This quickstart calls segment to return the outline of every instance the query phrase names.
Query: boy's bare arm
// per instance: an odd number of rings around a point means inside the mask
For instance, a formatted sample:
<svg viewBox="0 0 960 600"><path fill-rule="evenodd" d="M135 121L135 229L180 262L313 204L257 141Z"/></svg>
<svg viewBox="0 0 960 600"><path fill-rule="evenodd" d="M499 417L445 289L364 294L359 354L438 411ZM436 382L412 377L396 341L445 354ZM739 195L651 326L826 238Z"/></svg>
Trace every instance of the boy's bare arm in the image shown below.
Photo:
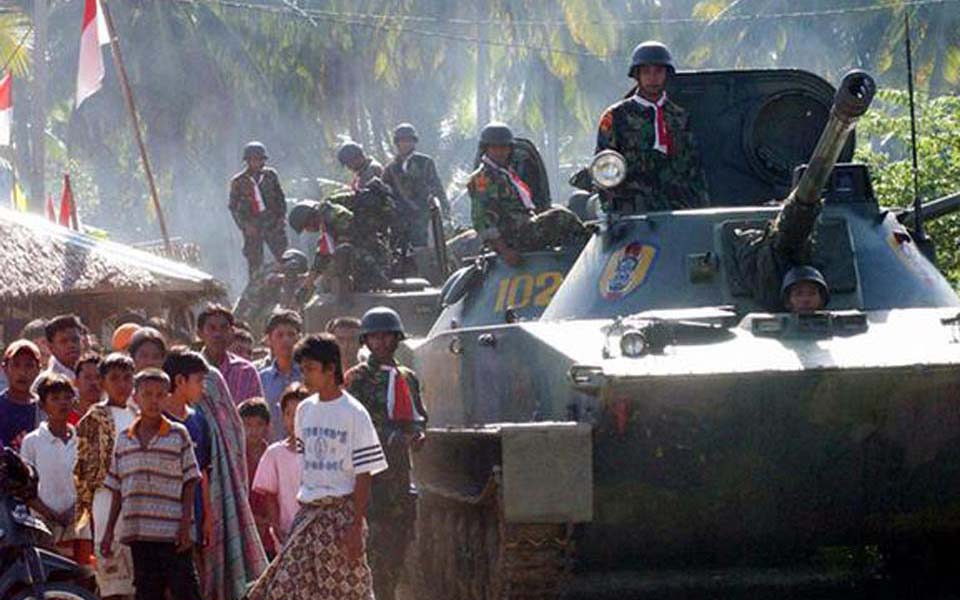
<svg viewBox="0 0 960 600"><path fill-rule="evenodd" d="M364 551L363 530L370 493L372 477L368 472L356 475L353 495L354 511L354 519L343 534L342 543L348 558L352 560L357 560L362 557Z"/></svg>
<svg viewBox="0 0 960 600"><path fill-rule="evenodd" d="M120 513L121 509L122 498L119 492L115 490L111 490L111 505L108 519L103 538L101 542L101 554L108 557L112 555L112 545L114 534L114 529Z"/></svg>
<svg viewBox="0 0 960 600"><path fill-rule="evenodd" d="M190 531L193 521L193 511L196 479L191 479L183 484L181 503L182 501L181 518L178 531L177 548L177 552L180 553L187 551L193 546L190 537Z"/></svg>
<svg viewBox="0 0 960 600"><path fill-rule="evenodd" d="M212 515L210 495L210 469L208 468L202 471L201 488L203 512L203 521L202 525L203 539L201 542L203 547L208 547L212 541Z"/></svg>

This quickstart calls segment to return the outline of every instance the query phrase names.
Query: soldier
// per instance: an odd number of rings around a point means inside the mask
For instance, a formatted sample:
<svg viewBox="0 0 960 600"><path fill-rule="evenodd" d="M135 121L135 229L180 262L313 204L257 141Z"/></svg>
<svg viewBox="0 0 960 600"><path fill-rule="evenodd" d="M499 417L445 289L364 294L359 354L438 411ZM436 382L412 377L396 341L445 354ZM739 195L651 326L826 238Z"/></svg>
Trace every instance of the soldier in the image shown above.
<svg viewBox="0 0 960 600"><path fill-rule="evenodd" d="M606 110L600 120L596 151L614 150L622 154L627 163L626 180L612 191L615 201L614 210L631 213L701 207L709 204L706 183L695 139L691 131L687 112L666 98L665 83L676 72L667 46L658 42L648 41L638 45L634 51L628 75L637 81L636 86L627 97Z"/></svg>
<svg viewBox="0 0 960 600"><path fill-rule="evenodd" d="M393 139L397 152L393 160L386 168L383 178L384 182L392 189L400 209L404 211L404 221L407 225L405 233L406 241L415 247L427 246L432 198L438 198L444 218L450 211L445 191L437 173L433 159L426 155L415 151L418 138L416 129L410 123L403 123L394 128Z"/></svg>
<svg viewBox="0 0 960 600"><path fill-rule="evenodd" d="M737 229L734 233L734 252L737 269L736 278L749 289L753 298L767 310L778 311L783 309L782 285L786 276L793 267L811 264L815 239L815 224L822 208L816 197L812 203L798 200L792 193L776 218L770 221L762 228Z"/></svg>
<svg viewBox="0 0 960 600"><path fill-rule="evenodd" d="M366 190L348 198L357 206L356 212L333 200L300 202L290 211L289 224L299 235L303 230L321 233L312 267L303 284L304 288L312 291L320 274L329 277L334 292L363 291L377 289L387 284L386 270L390 262L389 251L371 219L361 219L360 215L377 213L376 206L383 206L381 198L371 196L371 192Z"/></svg>
<svg viewBox="0 0 960 600"><path fill-rule="evenodd" d="M366 312L361 321L360 340L370 351L369 358L348 371L345 377L347 391L360 401L369 412L391 469L373 478L372 503L369 513L371 567L376 598L392 600L401 574L407 549L414 536L416 513L416 492L411 481L410 449L419 450L424 442L427 415L421 401L419 384L415 372L397 363L395 355L398 345L405 335L399 315L388 307L375 307Z"/></svg>
<svg viewBox="0 0 960 600"><path fill-rule="evenodd" d="M481 165L470 177L468 188L471 199L473 225L481 239L511 266L519 265L521 252L548 249L555 246L581 245L589 238L589 232L572 212L562 207L555 207L537 214L530 189L526 183L508 166L514 137L509 127L501 123L490 123L483 128L480 137Z"/></svg>
<svg viewBox="0 0 960 600"><path fill-rule="evenodd" d="M243 152L243 159L247 165L247 169L231 178L229 209L244 238L243 253L248 263L248 273L251 281L263 262L263 247L264 241L278 262L288 245L284 224L286 213L285 197L276 171L265 166L268 157L263 143L253 141L246 145Z"/></svg>
<svg viewBox="0 0 960 600"><path fill-rule="evenodd" d="M245 288L234 308L235 318L248 322L259 332L265 322L267 317L276 307L296 309L310 299L302 295L304 280L310 270L309 261L306 255L298 249L290 248L283 253L280 263L271 263L260 268Z"/></svg>
<svg viewBox="0 0 960 600"><path fill-rule="evenodd" d="M785 276L781 288L781 297L786 310L797 313L814 312L824 309L829 302L829 290L825 279L819 270L809 265L803 265L792 268Z"/></svg>
<svg viewBox="0 0 960 600"><path fill-rule="evenodd" d="M338 149L336 155L340 164L354 173L354 178L350 185L351 189L355 192L367 187L375 179L383 179L384 170L381 164L373 158L366 156L362 146L352 141L346 141Z"/></svg>

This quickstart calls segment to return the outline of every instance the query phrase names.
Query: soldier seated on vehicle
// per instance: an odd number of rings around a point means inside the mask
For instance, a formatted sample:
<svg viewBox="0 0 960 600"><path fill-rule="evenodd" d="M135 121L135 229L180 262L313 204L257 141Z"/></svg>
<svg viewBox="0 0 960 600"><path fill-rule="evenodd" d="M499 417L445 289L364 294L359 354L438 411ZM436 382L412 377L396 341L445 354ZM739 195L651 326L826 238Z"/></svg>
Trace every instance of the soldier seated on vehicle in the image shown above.
<svg viewBox="0 0 960 600"><path fill-rule="evenodd" d="M702 207L709 204L706 181L696 143L686 111L668 99L665 89L668 79L674 75L675 69L669 49L660 42L648 41L638 45L634 50L628 74L636 83L635 88L622 100L608 108L601 117L598 129L596 153L606 150L615 150L623 156L627 164L626 179L613 191L614 211L632 213Z"/></svg>
<svg viewBox="0 0 960 600"><path fill-rule="evenodd" d="M311 291L322 274L327 279L336 293L381 289L387 286L386 269L389 265L389 253L379 235L370 229L372 223L357 218L364 210L359 206L356 213L335 201L300 201L292 208L288 219L291 228L299 234L304 231L319 232L320 237L312 266L302 285ZM361 205L374 202L360 193L353 199Z"/></svg>
<svg viewBox="0 0 960 600"><path fill-rule="evenodd" d="M788 311L796 313L805 313L818 311L824 309L829 301L829 290L825 279L819 270L809 265L795 266L784 276L781 292L784 306Z"/></svg>
<svg viewBox="0 0 960 600"><path fill-rule="evenodd" d="M481 166L469 177L468 188L471 199L473 225L481 239L510 265L514 266L520 263L520 252L548 249L558 246L581 247L591 235L574 213L562 207L554 207L538 214L528 185L509 166L514 138L511 129L503 123L490 123L483 128L480 137Z"/></svg>
<svg viewBox="0 0 960 600"><path fill-rule="evenodd" d="M283 252L280 263L269 263L260 268L244 289L234 308L235 317L259 326L276 307L297 309L309 299L297 295L303 289L303 282L309 270L309 261L304 252L291 248Z"/></svg>

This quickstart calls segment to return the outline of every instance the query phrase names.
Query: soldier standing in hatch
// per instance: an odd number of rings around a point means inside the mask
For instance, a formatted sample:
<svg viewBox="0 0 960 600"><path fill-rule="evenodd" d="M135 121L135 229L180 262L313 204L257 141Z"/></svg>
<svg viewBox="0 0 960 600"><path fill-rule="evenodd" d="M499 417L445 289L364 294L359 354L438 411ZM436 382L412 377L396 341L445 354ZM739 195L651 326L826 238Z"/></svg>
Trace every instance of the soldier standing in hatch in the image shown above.
<svg viewBox="0 0 960 600"><path fill-rule="evenodd" d="M402 123L395 128L392 138L398 153L386 168L383 178L384 182L392 189L400 209L406 212L404 221L407 223L406 240L415 247L427 246L432 198L438 198L444 217L449 213L449 206L445 191L437 173L433 158L415 151L418 138L416 129L410 123Z"/></svg>
<svg viewBox="0 0 960 600"><path fill-rule="evenodd" d="M703 207L709 204L705 175L702 170L699 154L686 111L667 99L665 88L668 78L676 72L668 47L659 42L648 41L636 46L628 73L636 82L636 86L627 97L606 110L600 120L596 151L615 150L625 157L627 165L626 180L612 191L621 211L630 213Z"/></svg>
<svg viewBox="0 0 960 600"><path fill-rule="evenodd" d="M403 325L396 311L386 307L375 307L366 312L361 321L360 341L371 351L369 358L348 371L345 376L346 388L369 412L391 471L373 477L372 500L368 516L370 528L370 555L375 595L380 600L393 600L401 575L407 550L414 537L416 513L416 492L411 482L410 450L418 451L424 442L427 416L421 400L419 382L414 372L398 363L394 355L405 334Z"/></svg>
<svg viewBox="0 0 960 600"><path fill-rule="evenodd" d="M266 243L275 259L279 262L288 245L285 229L286 203L276 170L265 166L268 157L264 144L254 141L247 144L243 151L243 159L247 165L247 169L231 178L229 208L234 219L243 236L243 252L248 264L248 274L251 281L263 263L263 244Z"/></svg>
<svg viewBox="0 0 960 600"><path fill-rule="evenodd" d="M566 208L555 207L537 214L530 187L508 166L514 138L509 126L501 123L490 123L483 128L480 137L481 166L471 175L468 185L471 203L473 225L481 239L511 266L519 265L521 252L548 249L555 246L581 246L589 237L589 233L577 216Z"/></svg>
<svg viewBox="0 0 960 600"><path fill-rule="evenodd" d="M351 189L355 192L367 187L375 179L382 179L384 172L382 165L372 157L367 157L362 146L352 141L342 143L336 152L337 159L340 164L354 173L354 178L350 185Z"/></svg>

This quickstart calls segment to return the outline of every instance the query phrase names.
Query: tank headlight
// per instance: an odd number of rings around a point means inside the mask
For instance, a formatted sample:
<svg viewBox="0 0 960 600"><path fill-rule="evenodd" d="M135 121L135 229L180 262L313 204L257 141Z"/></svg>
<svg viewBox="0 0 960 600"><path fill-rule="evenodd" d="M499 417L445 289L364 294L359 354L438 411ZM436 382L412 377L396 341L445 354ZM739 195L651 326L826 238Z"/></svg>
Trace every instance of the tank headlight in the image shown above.
<svg viewBox="0 0 960 600"><path fill-rule="evenodd" d="M642 332L635 330L628 330L622 334L620 341L620 347L622 356L633 358L642 356L647 351L647 342L646 338Z"/></svg>
<svg viewBox="0 0 960 600"><path fill-rule="evenodd" d="M617 152L612 150L604 150L595 156L590 167L590 171L593 181L601 187L607 189L615 187L624 181L626 176L627 166L626 162L623 156Z"/></svg>

